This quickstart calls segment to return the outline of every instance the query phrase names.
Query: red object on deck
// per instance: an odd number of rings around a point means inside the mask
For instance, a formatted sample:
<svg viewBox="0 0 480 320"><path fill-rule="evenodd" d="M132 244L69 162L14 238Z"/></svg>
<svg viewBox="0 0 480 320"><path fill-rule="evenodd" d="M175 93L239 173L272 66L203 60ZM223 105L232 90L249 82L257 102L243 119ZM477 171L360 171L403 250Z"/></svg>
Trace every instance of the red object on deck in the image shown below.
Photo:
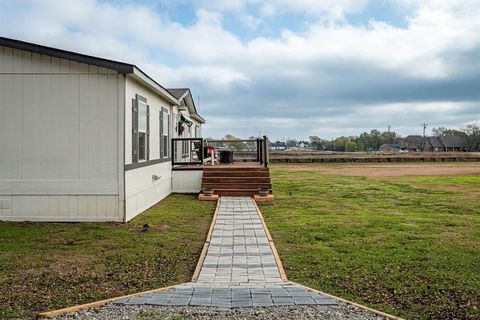
<svg viewBox="0 0 480 320"><path fill-rule="evenodd" d="M215 153L215 148L211 146L207 146L207 150L209 154L210 153L213 157L214 151Z"/></svg>

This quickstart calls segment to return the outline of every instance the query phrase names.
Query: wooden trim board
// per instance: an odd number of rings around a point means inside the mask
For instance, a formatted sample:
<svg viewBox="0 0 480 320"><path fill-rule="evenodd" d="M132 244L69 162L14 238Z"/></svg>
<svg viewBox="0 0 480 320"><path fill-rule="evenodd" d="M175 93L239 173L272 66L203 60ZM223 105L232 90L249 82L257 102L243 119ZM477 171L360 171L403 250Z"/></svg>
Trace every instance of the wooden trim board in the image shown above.
<svg viewBox="0 0 480 320"><path fill-rule="evenodd" d="M340 301L346 303L353 305L359 308L373 313L379 316L385 317L386 318L390 320L404 320L404 319L384 312L377 310L361 304L333 295L327 293L316 289L311 288L295 282L291 281L290 282L296 285L304 288L311 291L316 292L320 294Z"/></svg>
<svg viewBox="0 0 480 320"><path fill-rule="evenodd" d="M265 231L276 262L281 278L283 281L287 281L287 277L284 269L281 260L274 243L269 231L267 227L262 214L256 202L254 197L252 197L254 205L255 205L257 213L258 214Z"/></svg>
<svg viewBox="0 0 480 320"><path fill-rule="evenodd" d="M220 205L221 198L217 196L218 199L217 204L209 231L200 256L197 263L194 273L192 277L192 282L196 282L200 273L204 261L207 253L213 231L217 218Z"/></svg>
<svg viewBox="0 0 480 320"><path fill-rule="evenodd" d="M133 297L144 294L149 293L164 291L173 288L178 285L169 286L157 289L149 290L122 296L89 303L73 306L61 309L45 312L39 313L37 317L44 318L49 318L61 315L67 313L77 312L82 309L100 307L108 303L121 299Z"/></svg>

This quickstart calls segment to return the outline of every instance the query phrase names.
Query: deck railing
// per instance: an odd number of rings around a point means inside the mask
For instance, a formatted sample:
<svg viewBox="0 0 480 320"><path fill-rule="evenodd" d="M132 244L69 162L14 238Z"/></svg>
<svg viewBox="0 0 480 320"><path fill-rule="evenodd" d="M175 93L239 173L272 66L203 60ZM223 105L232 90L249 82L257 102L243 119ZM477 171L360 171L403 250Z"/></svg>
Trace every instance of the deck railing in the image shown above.
<svg viewBox="0 0 480 320"><path fill-rule="evenodd" d="M202 164L205 156L204 151L204 142L203 138L172 138L172 165L183 165Z"/></svg>
<svg viewBox="0 0 480 320"><path fill-rule="evenodd" d="M250 139L216 140L206 140L204 145L214 147L216 151L220 151L225 150L233 151L233 160L242 162L249 161L254 162L258 162L268 168L269 160L269 154L268 156L269 144L267 136L263 136L263 138Z"/></svg>
<svg viewBox="0 0 480 320"><path fill-rule="evenodd" d="M268 168L269 160L269 142L267 137L263 135L263 138L240 140L242 139L228 140L204 140L201 138L172 138L172 165L195 165L202 164L207 156L207 147L213 147L216 153L223 150L233 151L233 160L241 162L249 161L254 162L258 162Z"/></svg>

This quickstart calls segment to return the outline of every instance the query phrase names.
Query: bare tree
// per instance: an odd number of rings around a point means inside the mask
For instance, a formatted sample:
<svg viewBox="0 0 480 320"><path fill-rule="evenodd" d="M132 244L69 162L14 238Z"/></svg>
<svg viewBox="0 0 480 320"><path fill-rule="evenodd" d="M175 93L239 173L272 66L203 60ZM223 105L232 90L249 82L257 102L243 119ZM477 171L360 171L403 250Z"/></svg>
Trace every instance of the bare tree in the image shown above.
<svg viewBox="0 0 480 320"><path fill-rule="evenodd" d="M480 150L480 125L475 124L471 124L462 129L467 135L469 142L469 143L473 150Z"/></svg>

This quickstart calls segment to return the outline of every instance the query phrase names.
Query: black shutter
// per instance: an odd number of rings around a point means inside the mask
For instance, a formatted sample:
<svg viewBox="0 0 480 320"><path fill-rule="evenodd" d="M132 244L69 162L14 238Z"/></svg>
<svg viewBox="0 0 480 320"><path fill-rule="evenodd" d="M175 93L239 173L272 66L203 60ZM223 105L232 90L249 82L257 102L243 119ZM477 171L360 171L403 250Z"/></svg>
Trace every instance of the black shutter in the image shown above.
<svg viewBox="0 0 480 320"><path fill-rule="evenodd" d="M159 129L159 151L160 159L163 158L163 109L161 109L159 115L160 122Z"/></svg>
<svg viewBox="0 0 480 320"><path fill-rule="evenodd" d="M169 144L168 142L170 141L170 115L171 114L167 113L167 125L168 123L167 132L167 136L166 140L168 140L164 143L166 143L166 153L167 151L166 157L168 157L170 155Z"/></svg>
<svg viewBox="0 0 480 320"><path fill-rule="evenodd" d="M137 101L136 99L132 99L132 163L137 163L138 161L138 148L139 142L138 123L138 108Z"/></svg>
<svg viewBox="0 0 480 320"><path fill-rule="evenodd" d="M148 161L150 158L150 127L149 122L150 116L149 109L149 105L147 105L146 108L146 160Z"/></svg>

